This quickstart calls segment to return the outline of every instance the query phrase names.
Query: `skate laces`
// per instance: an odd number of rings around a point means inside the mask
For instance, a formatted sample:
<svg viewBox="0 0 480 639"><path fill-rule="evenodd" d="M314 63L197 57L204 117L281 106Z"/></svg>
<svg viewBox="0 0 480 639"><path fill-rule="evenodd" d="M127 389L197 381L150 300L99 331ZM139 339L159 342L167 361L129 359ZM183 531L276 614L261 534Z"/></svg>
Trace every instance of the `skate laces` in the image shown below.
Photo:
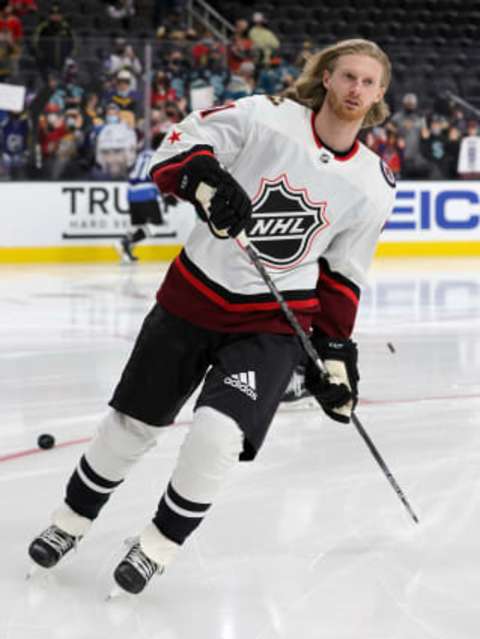
<svg viewBox="0 0 480 639"><path fill-rule="evenodd" d="M43 532L39 537L39 538L49 545L61 555L65 554L69 550L77 545L77 538L62 530L53 524Z"/></svg>
<svg viewBox="0 0 480 639"><path fill-rule="evenodd" d="M159 568L158 564L148 558L141 549L139 543L136 543L131 549L124 561L129 562L146 581L149 581Z"/></svg>

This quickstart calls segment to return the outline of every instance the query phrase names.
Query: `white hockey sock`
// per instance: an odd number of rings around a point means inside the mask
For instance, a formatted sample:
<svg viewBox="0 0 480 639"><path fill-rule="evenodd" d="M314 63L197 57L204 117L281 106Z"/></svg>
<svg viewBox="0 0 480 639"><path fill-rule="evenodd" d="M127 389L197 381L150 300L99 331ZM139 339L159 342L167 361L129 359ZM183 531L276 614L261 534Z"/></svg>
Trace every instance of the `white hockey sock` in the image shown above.
<svg viewBox="0 0 480 639"><path fill-rule="evenodd" d="M150 426L136 419L130 417L112 409L103 420L96 435L85 454L86 460L96 473L112 481L118 481L123 479L134 464L149 450L156 445L156 441L162 429L157 427Z"/></svg>
<svg viewBox="0 0 480 639"><path fill-rule="evenodd" d="M156 439L161 429L150 426L113 410L104 419L94 439L85 453L81 458L67 485L66 496L66 502L74 511L91 520L95 519L111 495L119 485L133 465L156 443Z"/></svg>
<svg viewBox="0 0 480 639"><path fill-rule="evenodd" d="M153 521L157 528L169 539L179 544L198 526L224 483L228 473L238 462L239 456L243 448L243 434L234 420L210 407L201 407L195 412L193 424L182 445L177 463L170 482L161 500L155 517Z"/></svg>

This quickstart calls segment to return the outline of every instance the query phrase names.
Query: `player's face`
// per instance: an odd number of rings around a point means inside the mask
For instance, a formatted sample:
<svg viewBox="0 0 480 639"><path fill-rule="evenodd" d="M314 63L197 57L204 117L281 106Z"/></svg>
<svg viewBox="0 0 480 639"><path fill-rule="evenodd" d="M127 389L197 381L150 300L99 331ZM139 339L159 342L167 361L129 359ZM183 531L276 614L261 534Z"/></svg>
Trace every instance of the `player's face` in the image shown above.
<svg viewBox="0 0 480 639"><path fill-rule="evenodd" d="M347 121L361 121L373 105L381 100L385 91L382 85L383 67L379 61L367 55L361 54L349 54L339 58L332 73L325 71L323 80L327 93L326 100L328 105L339 119Z"/></svg>

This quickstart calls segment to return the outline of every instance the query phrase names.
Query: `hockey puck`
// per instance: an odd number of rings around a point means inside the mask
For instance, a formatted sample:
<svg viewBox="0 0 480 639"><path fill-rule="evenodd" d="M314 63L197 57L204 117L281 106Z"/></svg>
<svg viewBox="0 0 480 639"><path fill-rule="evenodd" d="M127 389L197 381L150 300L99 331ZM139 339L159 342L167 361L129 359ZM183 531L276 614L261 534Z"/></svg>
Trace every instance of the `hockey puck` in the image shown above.
<svg viewBox="0 0 480 639"><path fill-rule="evenodd" d="M47 433L48 434L42 434L38 437L37 442L39 448L44 449L50 449L54 447L55 443L55 439L52 435Z"/></svg>
<svg viewBox="0 0 480 639"><path fill-rule="evenodd" d="M394 347L392 343L388 341L387 346L391 353L395 353L396 352Z"/></svg>

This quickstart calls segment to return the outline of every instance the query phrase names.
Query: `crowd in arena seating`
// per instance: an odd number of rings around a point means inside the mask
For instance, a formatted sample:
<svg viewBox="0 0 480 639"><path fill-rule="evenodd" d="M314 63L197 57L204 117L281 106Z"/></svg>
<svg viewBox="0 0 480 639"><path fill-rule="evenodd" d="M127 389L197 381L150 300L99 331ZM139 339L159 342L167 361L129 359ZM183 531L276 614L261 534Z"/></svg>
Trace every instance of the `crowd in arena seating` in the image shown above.
<svg viewBox="0 0 480 639"><path fill-rule="evenodd" d="M138 39L130 29L130 19L136 14L133 1L105 2L104 11L122 27L95 47L95 40L82 40L60 3L51 3L47 15L42 15L35 0L0 0L0 83L27 84L25 107L22 112L0 111L0 179L104 180L125 178L138 153L155 136L163 134L191 110L202 106L219 105L253 94L278 94L294 82L304 64L316 50L312 41L306 41L296 50L289 47L271 30L264 15L259 12L237 20L230 40L224 43L207 30L197 31L185 25L181 2L155 3L152 18L153 40ZM425 110L414 93L406 93L399 104L392 104L393 114L386 124L363 133L364 142L384 159L399 179L447 179L480 177L473 171L459 169L462 141L480 138L478 123L456 105L440 101ZM152 77L144 82L146 42L151 42L153 51ZM35 61L35 77L24 74L23 59ZM24 35L23 20L35 18L35 26L28 38ZM171 4L169 14L164 16L164 7Z"/></svg>

